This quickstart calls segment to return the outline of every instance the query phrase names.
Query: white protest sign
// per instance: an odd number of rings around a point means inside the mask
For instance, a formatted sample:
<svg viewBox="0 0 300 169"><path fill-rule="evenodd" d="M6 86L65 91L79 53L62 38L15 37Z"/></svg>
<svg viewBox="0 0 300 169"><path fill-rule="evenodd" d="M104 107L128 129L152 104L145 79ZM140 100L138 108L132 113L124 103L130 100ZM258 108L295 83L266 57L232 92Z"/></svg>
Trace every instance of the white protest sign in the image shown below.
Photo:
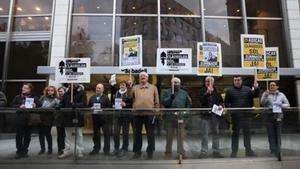
<svg viewBox="0 0 300 169"><path fill-rule="evenodd" d="M142 37L141 35L137 35L135 36L122 37L120 38L119 57L119 65L120 69L124 69L141 68L142 66Z"/></svg>

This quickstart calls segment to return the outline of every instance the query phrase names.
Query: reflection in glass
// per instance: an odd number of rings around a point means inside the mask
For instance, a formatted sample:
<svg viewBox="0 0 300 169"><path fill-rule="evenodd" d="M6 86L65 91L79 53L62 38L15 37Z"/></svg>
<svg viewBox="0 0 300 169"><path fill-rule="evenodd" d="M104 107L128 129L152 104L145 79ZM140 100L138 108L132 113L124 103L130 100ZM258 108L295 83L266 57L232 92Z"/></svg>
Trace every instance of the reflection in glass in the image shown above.
<svg viewBox="0 0 300 169"><path fill-rule="evenodd" d="M43 75L39 75L35 72L37 72L37 66L46 66L47 64L48 59L49 43L48 41L22 41L18 42L12 42L11 44L9 60L8 71L8 79L42 79L46 77Z"/></svg>
<svg viewBox="0 0 300 169"><path fill-rule="evenodd" d="M192 15L200 15L200 1L198 0L164 0L162 1L161 2L161 13L164 14L175 14Z"/></svg>
<svg viewBox="0 0 300 169"><path fill-rule="evenodd" d="M161 38L162 48L192 48L193 58L192 62L194 67L195 65L196 67L197 60L196 56L197 50L197 42L202 41L201 26L201 19L199 18L173 18L169 17L167 18L162 18L161 21Z"/></svg>
<svg viewBox="0 0 300 169"><path fill-rule="evenodd" d="M74 0L73 11L75 13L113 13L113 0Z"/></svg>
<svg viewBox="0 0 300 169"><path fill-rule="evenodd" d="M222 16L241 16L242 11L241 10L241 1L239 0L204 0L204 3L205 15Z"/></svg>
<svg viewBox="0 0 300 169"><path fill-rule="evenodd" d="M16 0L15 5L15 13L16 15L33 14L51 14L52 12L53 0Z"/></svg>
<svg viewBox="0 0 300 169"><path fill-rule="evenodd" d="M119 39L120 37L136 35L142 35L143 41L143 65L146 66L152 66L156 65L156 50L158 46L157 37L157 18L155 17L117 17L116 20L116 26L115 55L116 63L118 63L119 49Z"/></svg>
<svg viewBox="0 0 300 169"><path fill-rule="evenodd" d="M70 57L91 57L91 66L112 66L113 62L111 51L112 50L111 46L112 42L112 17L83 17L73 17L71 36L70 49Z"/></svg>
<svg viewBox="0 0 300 169"><path fill-rule="evenodd" d="M279 51L280 67L288 67L288 61L289 59L286 50L286 45L284 38L283 25L282 21L276 21L256 20L248 20L249 33L252 34L261 34L265 36L265 42L267 47L279 47Z"/></svg>
<svg viewBox="0 0 300 169"><path fill-rule="evenodd" d="M0 32L6 32L7 30L7 28L8 18L0 18Z"/></svg>
<svg viewBox="0 0 300 169"><path fill-rule="evenodd" d="M246 6L247 16L252 17L281 17L281 5L280 0L246 0Z"/></svg>
<svg viewBox="0 0 300 169"><path fill-rule="evenodd" d="M32 17L28 16L30 17L18 17L14 18L13 27L13 31L19 32L22 31L50 31L51 27L51 17Z"/></svg>
<svg viewBox="0 0 300 169"><path fill-rule="evenodd" d="M157 12L157 0L117 0L117 13L131 13L148 14L156 14Z"/></svg>
<svg viewBox="0 0 300 169"><path fill-rule="evenodd" d="M223 60L222 59L223 63L222 63L224 67L240 67L241 65L240 48L240 36L243 32L243 27L242 22L241 20L219 19L207 19L205 20L206 32L206 40L210 42L216 42L221 43Z"/></svg>
<svg viewBox="0 0 300 169"><path fill-rule="evenodd" d="M8 15L9 13L10 0L1 0L0 3L0 15Z"/></svg>
<svg viewBox="0 0 300 169"><path fill-rule="evenodd" d="M1 42L0 45L0 78L2 76L3 66L4 57L5 49L5 42Z"/></svg>

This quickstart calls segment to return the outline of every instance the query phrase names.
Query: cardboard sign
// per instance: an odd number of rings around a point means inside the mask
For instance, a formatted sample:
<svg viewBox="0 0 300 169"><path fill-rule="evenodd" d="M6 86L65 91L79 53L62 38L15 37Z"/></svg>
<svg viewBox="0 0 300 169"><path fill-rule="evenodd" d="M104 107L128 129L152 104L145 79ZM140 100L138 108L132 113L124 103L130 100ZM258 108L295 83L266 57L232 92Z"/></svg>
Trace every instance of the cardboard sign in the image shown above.
<svg viewBox="0 0 300 169"><path fill-rule="evenodd" d="M119 57L119 65L120 69L130 69L135 68L135 69L143 67L142 66L142 37L141 35L137 35L135 36L122 37L120 38Z"/></svg>
<svg viewBox="0 0 300 169"><path fill-rule="evenodd" d="M269 47L267 48L266 49L266 69L257 69L256 72L256 77L257 81L267 81L278 80L280 79L279 68L279 52L278 47Z"/></svg>

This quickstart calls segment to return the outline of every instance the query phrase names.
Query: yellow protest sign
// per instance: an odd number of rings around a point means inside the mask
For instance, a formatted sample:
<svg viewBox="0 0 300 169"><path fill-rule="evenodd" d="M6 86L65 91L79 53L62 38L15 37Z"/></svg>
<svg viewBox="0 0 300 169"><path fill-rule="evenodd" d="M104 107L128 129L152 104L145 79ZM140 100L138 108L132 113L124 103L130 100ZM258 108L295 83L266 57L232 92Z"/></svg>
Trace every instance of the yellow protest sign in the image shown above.
<svg viewBox="0 0 300 169"><path fill-rule="evenodd" d="M265 45L264 36L262 35L258 35L242 34L241 37L241 54L242 60L241 58L243 68L257 68L264 69L266 68L265 51Z"/></svg>
<svg viewBox="0 0 300 169"><path fill-rule="evenodd" d="M266 48L266 69L257 69L256 72L256 77L257 81L264 81L279 80L279 52L278 47L268 47L270 48Z"/></svg>

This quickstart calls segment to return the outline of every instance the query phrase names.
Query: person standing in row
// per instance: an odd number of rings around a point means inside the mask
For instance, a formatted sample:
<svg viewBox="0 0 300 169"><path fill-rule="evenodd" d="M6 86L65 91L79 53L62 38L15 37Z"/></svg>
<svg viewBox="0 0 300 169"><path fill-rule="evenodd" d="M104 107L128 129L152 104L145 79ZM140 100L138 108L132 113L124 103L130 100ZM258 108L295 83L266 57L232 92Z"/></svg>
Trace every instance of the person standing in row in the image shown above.
<svg viewBox="0 0 300 169"><path fill-rule="evenodd" d="M0 93L0 107L5 107L7 104L7 99L5 95L1 90Z"/></svg>
<svg viewBox="0 0 300 169"><path fill-rule="evenodd" d="M63 123L63 113L58 111L54 114L54 126L56 126L57 134L57 139L58 155L62 155L65 148L65 138L66 134L65 133L65 129ZM58 97L59 101L62 101L64 95L66 91L66 88L62 86L57 89Z"/></svg>
<svg viewBox="0 0 300 169"><path fill-rule="evenodd" d="M30 144L31 138L31 131L32 127L29 125L30 113L28 112L21 111L17 111L16 120L16 147L17 149L15 158L17 159L25 157L28 157L28 149ZM33 85L30 83L24 83L22 87L22 91L20 95L15 96L11 104L12 107L21 108L21 109L30 108L34 108L39 104L38 97L33 94Z"/></svg>
<svg viewBox="0 0 300 169"><path fill-rule="evenodd" d="M83 156L83 133L82 128L84 125L84 115L80 112L79 112L77 117L78 123L74 124L73 120L76 119L76 110L75 110L68 112L64 112L63 117L63 125L65 128L66 135L65 140L65 149L63 150L63 154L62 154L57 157L61 159L71 155L72 143L72 134L74 127L78 127L75 133L76 135L77 150L76 154L78 158L82 158ZM63 108L74 108L72 109L81 108L85 108L86 106L87 99L86 94L83 87L78 84L74 84L73 91L73 101L72 103L71 96L71 85L70 85L68 90L64 95L62 100L60 103L60 107Z"/></svg>
<svg viewBox="0 0 300 169"><path fill-rule="evenodd" d="M267 130L268 136L269 146L271 153L272 154L276 156L280 153L281 141L281 132L283 115L282 108L286 108L290 107L289 101L288 101L287 97L283 93L278 90L279 86L278 87L278 82L274 81L273 81L269 83L269 90L266 90L263 94L261 98L261 102L262 106L268 107L271 109L264 113L263 115Z"/></svg>
<svg viewBox="0 0 300 169"><path fill-rule="evenodd" d="M128 151L129 141L129 124L132 120L132 116L130 111L118 111L120 112L116 112L116 113L114 121L115 122L114 129L114 149L115 155L121 156L125 155ZM121 104L121 108L131 108L132 106L132 101L129 97L127 87L126 81L121 81L119 85L119 90L116 92L115 97L115 101L116 99L120 99L122 100ZM123 143L122 146L121 151L119 150L120 146L120 137L121 127L122 129L122 139ZM116 102L115 104L115 109L116 107Z"/></svg>
<svg viewBox="0 0 300 169"><path fill-rule="evenodd" d="M141 72L139 75L139 84L132 87L131 91L129 92L130 94L130 98L132 98L133 102L133 108L137 109L150 108L159 108L159 96L158 92L157 87L149 83L148 81L149 75L145 72ZM132 158L135 159L140 158L142 154L141 152L143 139L142 138L142 127L144 123L146 125L145 126L147 134L148 146L146 152L147 150L147 159L152 159L153 157L153 153L155 149L155 141L154 128L155 116L151 115L146 115L142 112L147 113L147 111L143 111L134 116L134 121L136 130L135 131L134 143L133 150L135 154ZM128 85L132 84L131 80Z"/></svg>
<svg viewBox="0 0 300 169"><path fill-rule="evenodd" d="M255 97L259 97L259 91L258 84L255 80L254 84L253 89L249 87L243 85L243 81L241 76L237 75L233 77L233 86L226 90L225 103L226 107L233 108L251 108L253 105L253 98ZM257 156L254 152L251 147L251 135L250 131L251 123L251 116L246 112L233 112L231 113L232 123L232 150L231 157L236 159L237 155L239 142L239 136L241 127L243 129L244 139L244 144L246 151L246 156L250 157Z"/></svg>
<svg viewBox="0 0 300 169"><path fill-rule="evenodd" d="M95 113L92 115L93 123L93 139L94 145L93 150L88 154L93 155L98 154L101 148L101 135L100 130L102 127L103 136L104 134L104 145L103 150L105 155L109 155L110 151L110 131L111 115L104 115L94 114L97 113L97 110L94 110ZM91 97L89 101L88 106L92 108L97 108L96 104L98 104L98 108L111 108L110 101L108 98L104 93L104 88L103 84L100 83L96 85L96 91L95 89L96 94Z"/></svg>
<svg viewBox="0 0 300 169"><path fill-rule="evenodd" d="M221 116L217 115L211 111L208 112L203 114L202 113L201 119L202 137L202 147L201 152L199 158L205 158L209 155L207 155L208 149L208 133L211 129L212 135L212 146L213 152L212 156L215 158L223 158L223 156L219 151L219 127ZM200 90L200 100L201 108L213 108L214 105L218 105L221 110L223 107L223 100L220 93L219 93L217 89L214 85L214 78L210 76L209 76L204 79L206 80L205 81L204 85Z"/></svg>
<svg viewBox="0 0 300 169"><path fill-rule="evenodd" d="M45 152L45 138L46 138L48 146L48 154L52 154L52 139L51 130L53 122L54 117L53 116L53 112L42 112L40 116L41 120L41 122L38 126L39 136L39 138L41 149L38 155L46 153ZM55 87L53 86L49 86L44 89L43 95L40 99L40 107L43 108L55 108L59 106L59 101L57 97L57 91Z"/></svg>
<svg viewBox="0 0 300 169"><path fill-rule="evenodd" d="M161 98L162 105L166 108L190 108L192 103L191 99L187 92L185 90L181 89L181 81L179 78L175 77L173 78L172 78L171 82L174 86L174 93L173 93L171 88L166 90L162 95ZM176 118L175 112L171 112L171 114L166 114L165 118L166 128L166 145L165 158L167 159L172 157L172 144L175 131L176 129L177 133L181 130L181 134L177 140L177 153L183 155L184 157L185 153L183 145L183 126L182 124L181 129L178 128L178 114Z"/></svg>

